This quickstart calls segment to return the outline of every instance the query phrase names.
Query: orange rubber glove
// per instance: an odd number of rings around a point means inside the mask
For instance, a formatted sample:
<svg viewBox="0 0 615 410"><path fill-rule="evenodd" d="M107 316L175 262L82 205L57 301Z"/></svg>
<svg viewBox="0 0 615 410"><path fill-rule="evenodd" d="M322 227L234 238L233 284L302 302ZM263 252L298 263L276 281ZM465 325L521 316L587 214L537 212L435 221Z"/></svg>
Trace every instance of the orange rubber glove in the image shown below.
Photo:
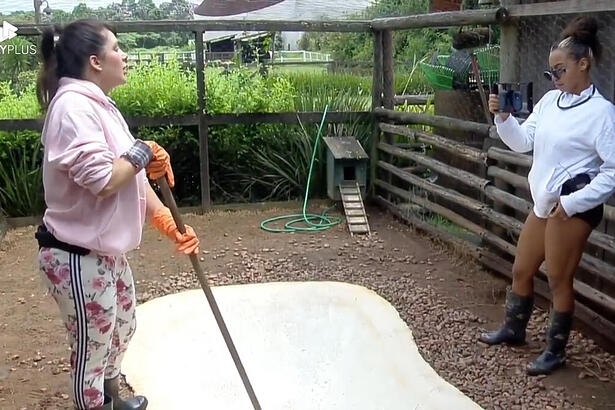
<svg viewBox="0 0 615 410"><path fill-rule="evenodd" d="M170 161L170 157L166 150L154 141L144 141L151 149L153 153L152 159L146 168L146 171L150 179L156 180L166 175L168 184L171 189L174 185L174 176Z"/></svg>
<svg viewBox="0 0 615 410"><path fill-rule="evenodd" d="M188 255L199 253L199 240L192 227L185 225L186 230L186 234L181 234L178 229L173 218L170 210L166 207L162 207L154 213L151 223L159 232L165 235L175 242L177 251Z"/></svg>

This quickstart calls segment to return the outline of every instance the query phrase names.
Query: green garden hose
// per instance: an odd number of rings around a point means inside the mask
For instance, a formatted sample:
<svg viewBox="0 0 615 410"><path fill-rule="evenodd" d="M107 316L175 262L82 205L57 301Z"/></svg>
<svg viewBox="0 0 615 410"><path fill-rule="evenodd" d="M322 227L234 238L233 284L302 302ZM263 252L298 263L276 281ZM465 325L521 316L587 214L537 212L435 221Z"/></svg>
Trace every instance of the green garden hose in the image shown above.
<svg viewBox="0 0 615 410"><path fill-rule="evenodd" d="M261 224L261 228L267 232L278 233L307 232L314 232L327 230L343 222L342 218L335 216L328 216L327 212L334 207L328 208L320 215L307 213L308 198L313 168L316 158L318 146L327 115L328 105L326 105L317 135L311 160L304 198L302 213L298 214L285 215L271 218L264 220ZM272 228L267 225L284 220L289 220L285 223L283 228ZM302 225L296 226L301 223Z"/></svg>

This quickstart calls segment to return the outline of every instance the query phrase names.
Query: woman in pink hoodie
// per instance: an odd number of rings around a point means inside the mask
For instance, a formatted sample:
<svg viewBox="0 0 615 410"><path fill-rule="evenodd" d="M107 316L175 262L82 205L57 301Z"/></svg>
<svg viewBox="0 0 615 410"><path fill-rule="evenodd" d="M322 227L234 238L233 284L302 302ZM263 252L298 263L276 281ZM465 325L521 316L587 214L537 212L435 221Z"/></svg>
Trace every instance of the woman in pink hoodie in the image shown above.
<svg viewBox="0 0 615 410"><path fill-rule="evenodd" d="M168 209L160 201L147 180L166 176L170 186L174 182L168 154L154 142L135 140L122 116L108 95L112 89L125 83L127 59L110 27L100 22L83 20L72 23L56 34L51 30L44 32L41 48L45 62L38 81L38 98L47 111L42 137L44 148L43 179L47 209L38 232L40 268L49 291L58 304L71 344L71 395L77 409L101 409L110 410L145 409L148 401L143 397L121 399L118 394L121 359L135 330L135 297L133 277L125 255L139 245L145 220L176 242L178 251L188 254L198 252L199 241L193 229L188 226L186 235L179 232Z"/></svg>

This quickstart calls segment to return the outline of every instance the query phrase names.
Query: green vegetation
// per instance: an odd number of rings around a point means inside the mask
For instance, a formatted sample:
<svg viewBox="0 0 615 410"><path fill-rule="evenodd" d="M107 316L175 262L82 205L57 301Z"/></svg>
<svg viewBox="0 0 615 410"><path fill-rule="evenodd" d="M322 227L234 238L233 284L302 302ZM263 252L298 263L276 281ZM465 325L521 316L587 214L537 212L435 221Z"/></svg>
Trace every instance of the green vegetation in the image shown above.
<svg viewBox="0 0 615 410"><path fill-rule="evenodd" d="M231 202L292 199L303 195L317 128L315 124L286 125L270 124L211 126L209 130L212 197L215 202ZM245 67L232 69L208 68L206 74L207 112L211 114L228 113L322 111L327 104L331 111L367 111L371 104L371 78L357 75L274 71L264 76L257 70ZM130 71L127 84L115 90L112 95L122 113L129 116L156 116L189 114L197 111L196 75L176 62L140 65ZM40 182L42 152L39 144L40 134L36 132L0 132L0 207L10 216L39 215L44 207ZM135 129L133 134L143 139L155 139L170 152L176 176L176 194L183 205L198 204L200 200L200 169L198 131L196 127L164 126ZM37 118L43 114L37 103L34 86L36 74L33 70L19 73L17 83L0 82L0 119ZM342 124L328 124L325 135L355 135L369 152L370 125L357 120ZM324 151L321 144L317 159L311 196L325 195ZM397 93L425 91L420 79L410 70L409 74L396 78Z"/></svg>

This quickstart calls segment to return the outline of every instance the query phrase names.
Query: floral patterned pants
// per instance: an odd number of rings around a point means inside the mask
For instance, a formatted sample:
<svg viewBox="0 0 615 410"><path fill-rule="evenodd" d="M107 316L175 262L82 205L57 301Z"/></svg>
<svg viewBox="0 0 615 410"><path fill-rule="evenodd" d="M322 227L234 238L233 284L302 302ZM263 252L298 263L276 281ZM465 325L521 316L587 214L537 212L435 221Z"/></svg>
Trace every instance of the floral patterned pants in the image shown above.
<svg viewBox="0 0 615 410"><path fill-rule="evenodd" d="M68 331L71 348L71 395L75 404L78 409L87 409L104 405L103 387L104 380L113 378L119 375L122 358L136 327L135 312L135 295L132 273L125 256L110 257L93 254L82 256L53 248L42 248L39 252L39 262L44 281L59 307L63 322Z"/></svg>

